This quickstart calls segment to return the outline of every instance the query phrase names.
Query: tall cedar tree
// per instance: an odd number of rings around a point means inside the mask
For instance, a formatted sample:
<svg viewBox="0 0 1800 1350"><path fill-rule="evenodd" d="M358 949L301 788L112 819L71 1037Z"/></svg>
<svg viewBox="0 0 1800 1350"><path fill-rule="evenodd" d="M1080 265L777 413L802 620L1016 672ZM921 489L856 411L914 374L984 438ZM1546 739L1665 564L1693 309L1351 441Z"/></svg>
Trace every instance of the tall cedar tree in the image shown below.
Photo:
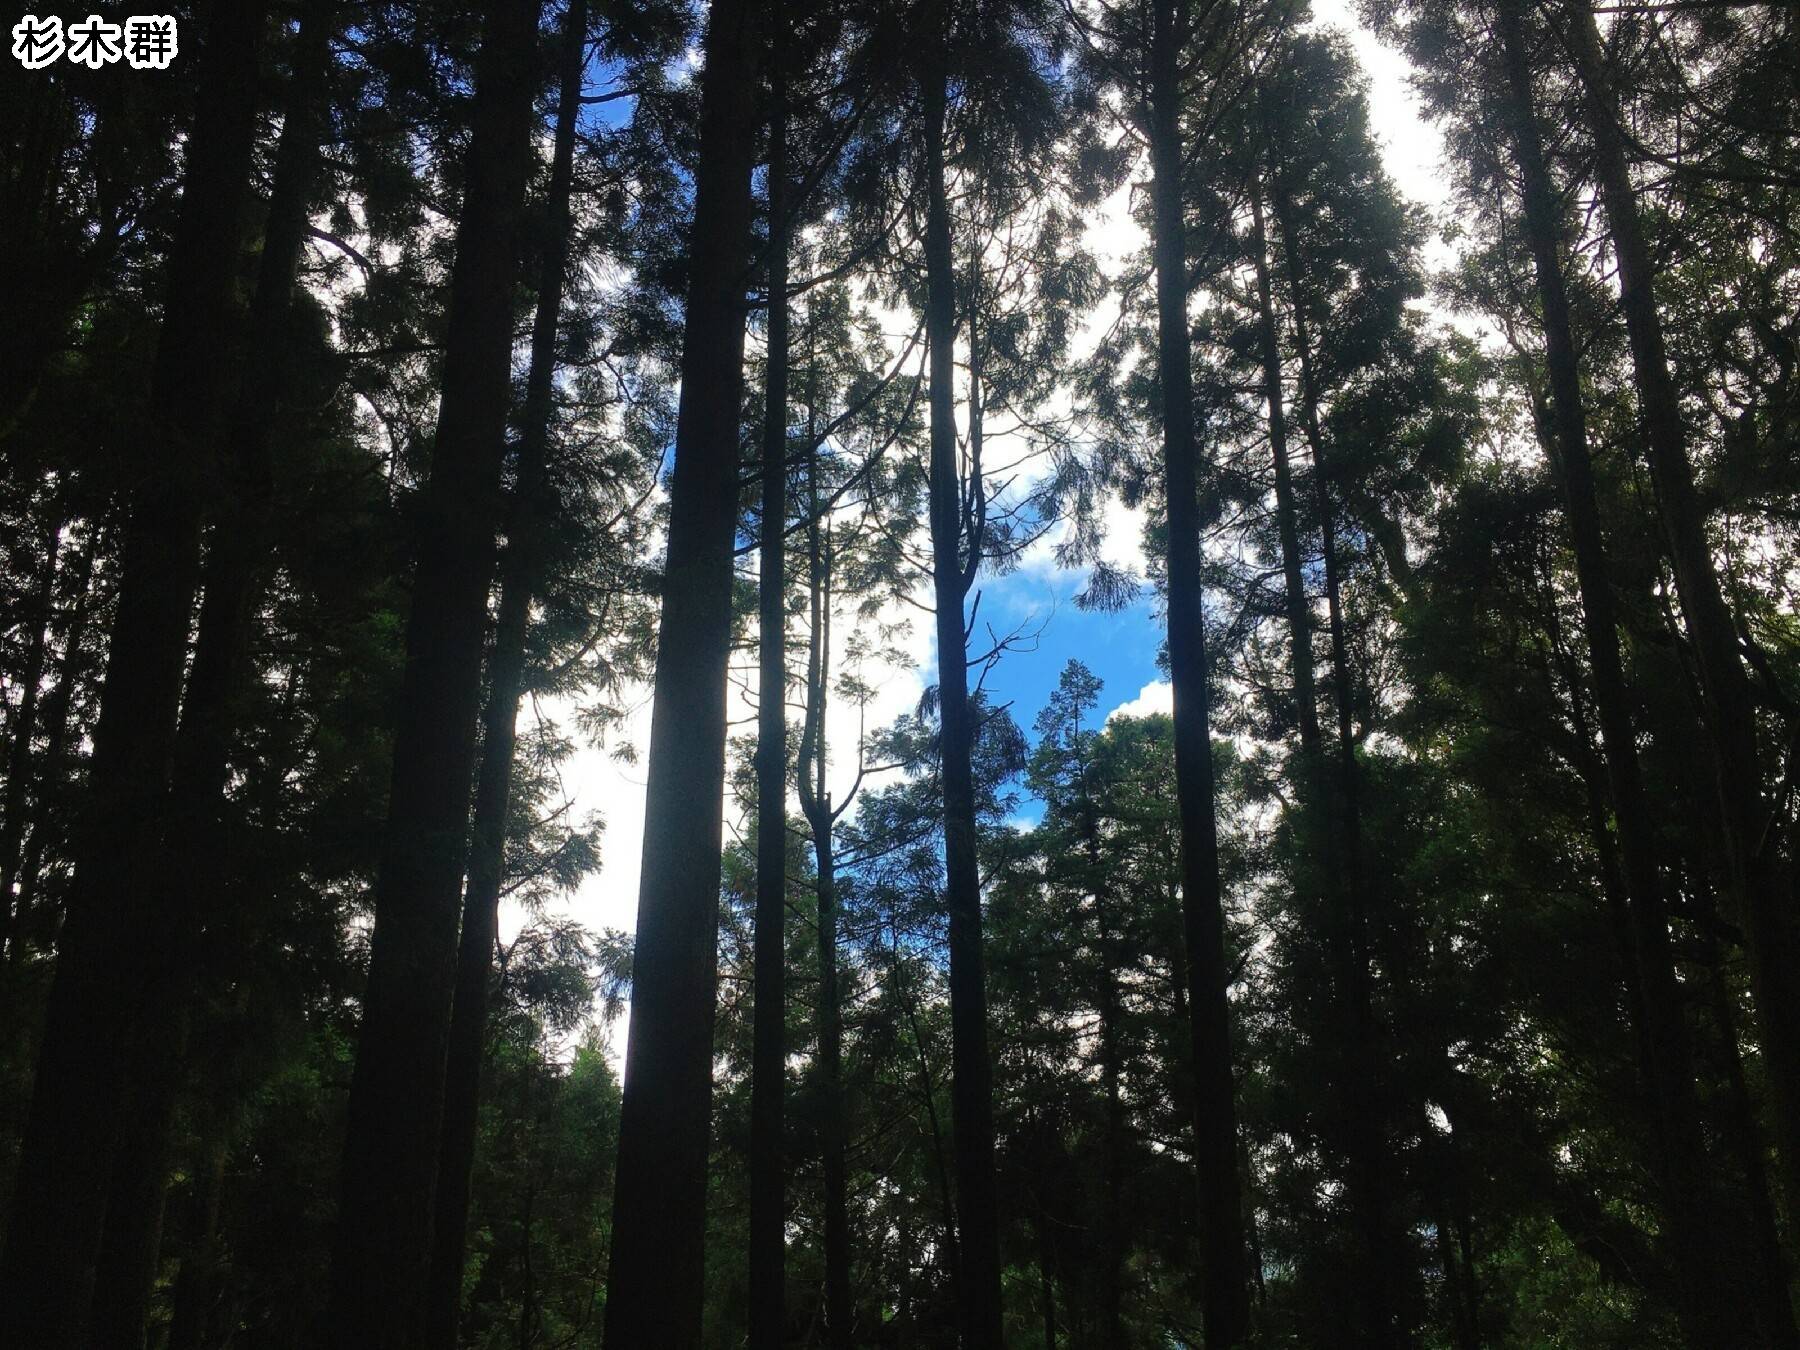
<svg viewBox="0 0 1800 1350"><path fill-rule="evenodd" d="M755 93L763 7L752 0L713 0L706 35L678 415L649 753L642 863L606 1308L606 1343L688 1350L701 1340L724 771L726 700L750 238Z"/></svg>
<svg viewBox="0 0 1800 1350"><path fill-rule="evenodd" d="M1593 478L1578 361L1566 293L1555 191L1545 161L1535 107L1524 17L1516 0L1501 0L1496 16L1505 69L1513 146L1521 174L1524 214L1543 319L1557 470L1571 535L1602 750L1624 875L1631 943L1645 1024L1639 1031L1647 1062L1641 1066L1659 1136L1662 1191L1684 1328L1691 1344L1755 1344L1754 1299L1741 1289L1726 1293L1747 1275L1747 1266L1728 1258L1723 1208L1709 1173L1695 1087L1693 1054L1664 911L1663 888L1635 747L1636 736L1620 658L1617 620Z"/></svg>
<svg viewBox="0 0 1800 1350"><path fill-rule="evenodd" d="M489 587L493 578L498 499L510 397L513 301L537 78L539 0L502 0L488 12L477 57L471 134L451 285L437 431L420 517L385 836L377 884L368 981L348 1109L327 1325L334 1344L396 1348L419 1344L423 1328L461 899Z"/></svg>
<svg viewBox="0 0 1800 1350"><path fill-rule="evenodd" d="M1332 496L1309 336L1301 304L1295 304L1292 321L1298 360L1301 424L1312 455L1312 504L1320 533L1336 733L1336 751L1329 773L1321 762L1315 785L1329 816L1331 891L1336 913L1332 931L1344 1017L1352 1042L1337 1086L1340 1110L1346 1114L1356 1191L1359 1267L1364 1282L1359 1331L1375 1338L1405 1337L1396 1324L1400 1291L1395 1230L1389 1213L1395 1204L1396 1172L1386 1160L1387 1136L1396 1107L1386 1087L1393 1071L1375 1018L1371 943L1374 903L1361 808L1362 771L1357 762L1355 724L1358 679L1346 632L1337 504ZM1275 173L1270 186L1291 288L1298 292L1303 269L1285 185Z"/></svg>
<svg viewBox="0 0 1800 1350"><path fill-rule="evenodd" d="M1368 925L1361 870L1350 858L1361 846L1343 808L1352 790L1348 782L1327 772L1319 719L1312 641L1312 602L1305 585L1294 477L1289 456L1281 342L1273 301L1262 183L1254 174L1250 190L1252 225L1251 248L1256 291L1256 321L1274 475L1277 524L1289 628L1290 653L1302 748L1301 784L1311 807L1325 806L1328 819L1324 875L1333 879L1335 979L1352 1045L1340 1071L1339 1106L1347 1127L1353 1220L1357 1229L1361 1277L1356 1335L1371 1348L1395 1344L1395 1316L1388 1267L1395 1240L1384 1219L1389 1181L1384 1175L1384 1104L1373 1090L1386 1074L1379 1062L1369 962ZM1334 645L1340 698L1348 699L1352 685L1341 647ZM1348 722L1339 727L1346 750L1351 740ZM1353 750L1344 774L1354 774Z"/></svg>
<svg viewBox="0 0 1800 1350"><path fill-rule="evenodd" d="M782 42L771 26L767 179L767 296L765 412L761 470L761 535L758 554L759 639L756 900L754 938L754 1028L749 1242L750 1350L778 1350L786 1337L786 1224L784 1100L786 1082L787 728L785 549L788 490L789 264L790 241L786 90ZM770 4L772 20L784 14L780 5Z"/></svg>
<svg viewBox="0 0 1800 1350"><path fill-rule="evenodd" d="M1157 374L1160 389L1167 521L1168 646L1174 707L1176 778L1181 830L1181 867L1194 1075L1194 1147L1198 1172L1205 1326L1208 1345L1237 1346L1248 1336L1248 1266L1242 1205L1225 934L1209 722L1209 683L1202 604L1197 442L1193 408L1181 117L1181 51L1190 31L1189 6L1182 0L1154 0L1148 58L1148 129L1152 179L1152 247L1156 274Z"/></svg>
<svg viewBox="0 0 1800 1350"><path fill-rule="evenodd" d="M945 905L949 918L953 1128L957 1185L958 1255L958 1314L964 1350L999 1350L1003 1337L998 1199L995 1173L992 1080L981 935L981 908L972 763L976 726L969 696L964 602L981 558L979 505L972 516L964 485L955 418L956 285L945 157L946 117L950 88L950 8L939 0L927 8L928 31L920 35L926 205L925 258L927 277L926 325L930 370L930 528L938 662L939 731L945 855ZM976 485L981 470L976 465L968 477Z"/></svg>
<svg viewBox="0 0 1800 1350"><path fill-rule="evenodd" d="M827 786L829 751L826 725L830 671L832 532L828 510L819 489L820 454L815 440L808 456L808 591L810 615L805 718L799 750L798 779L800 802L814 845L815 928L819 968L816 1023L819 1085L826 1331L831 1350L845 1350L851 1343L850 1245L847 1194L847 1127L842 1064L843 994L839 955L841 894L833 827L851 800L835 805ZM807 434L812 441L810 398Z"/></svg>
<svg viewBox="0 0 1800 1350"><path fill-rule="evenodd" d="M470 1186L479 1115L481 1070L487 1038L491 970L496 942L516 744L515 732L524 677L531 607L541 583L543 535L555 489L547 472L559 325L570 247L575 147L587 48L587 0L568 0L561 37L560 70L544 249L539 277L506 548L500 568L500 597L488 679L446 1064L442 1134L438 1158L425 1339L430 1350L455 1350L462 1297Z"/></svg>
<svg viewBox="0 0 1800 1350"><path fill-rule="evenodd" d="M1571 58L1584 92L1583 109L1595 152L1594 171L1612 245L1649 465L1682 609L1682 620L1699 672L1725 842L1726 881L1744 930L1762 1050L1770 1065L1771 1116L1790 1210L1800 1195L1800 932L1775 861L1784 803L1769 804L1763 793L1754 692L1744 666L1737 624L1720 584L1696 491L1682 403L1672 374L1657 293L1657 270L1631 174L1615 72L1603 51L1593 15L1585 0L1557 5L1552 24Z"/></svg>
<svg viewBox="0 0 1800 1350"><path fill-rule="evenodd" d="M130 1063L120 1031L147 1014L178 935L164 923L140 871L155 855L174 752L190 612L200 573L202 506L221 424L226 367L217 355L231 328L231 300L255 137L264 5L218 1L208 11L179 223L172 245L147 421L134 438L136 472L120 559L121 577L77 846L76 877L64 920L0 1272L0 1322L10 1343L55 1349L85 1345L87 1314Z"/></svg>
<svg viewBox="0 0 1800 1350"><path fill-rule="evenodd" d="M220 865L228 850L222 825L232 749L244 700L257 599L266 574L273 509L272 442L284 398L292 332L288 318L320 157L322 115L336 0L311 0L301 14L249 320L242 374L230 422L231 458L225 469L225 504L209 536L197 635L178 728L156 885L170 939L166 966L156 973L153 997L131 1030L130 1104L123 1119L95 1288L93 1334L105 1344L136 1345L144 1340L162 1233L170 1141L195 998L203 996L198 967L203 933L215 928L233 898Z"/></svg>

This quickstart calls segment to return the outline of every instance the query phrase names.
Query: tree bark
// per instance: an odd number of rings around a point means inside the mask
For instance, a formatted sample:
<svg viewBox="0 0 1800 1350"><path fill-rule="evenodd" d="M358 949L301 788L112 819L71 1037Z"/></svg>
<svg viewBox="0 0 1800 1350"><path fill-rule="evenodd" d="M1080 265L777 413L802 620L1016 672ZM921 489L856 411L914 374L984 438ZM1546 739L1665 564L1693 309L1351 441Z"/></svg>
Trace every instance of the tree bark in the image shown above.
<svg viewBox="0 0 1800 1350"><path fill-rule="evenodd" d="M927 320L930 369L930 524L936 624L952 1037L952 1126L960 1219L958 1309L963 1350L1000 1350L1002 1343L998 1203L995 1169L991 1063L989 1059L972 757L976 730L968 693L964 601L979 556L979 539L964 529L971 505L964 496L955 422L956 295L944 149L949 79L947 71L947 18L941 18L921 87L925 107ZM968 472L973 485L981 472L978 462Z"/></svg>
<svg viewBox="0 0 1800 1350"><path fill-rule="evenodd" d="M784 1101L786 1081L785 992L787 876L787 782L785 528L787 516L787 431L789 367L788 257L789 249L786 87L776 34L770 84L769 156L767 174L768 255L767 272L768 310L759 575L759 713L756 767L758 785L749 1231L749 1343L751 1350L778 1350L786 1334Z"/></svg>
<svg viewBox="0 0 1800 1350"><path fill-rule="evenodd" d="M192 1225L194 1229L177 1278L166 1350L201 1350L208 1342L208 1329L218 1297L222 1255L219 1242L219 1225L224 1176L229 1151L223 1139L215 1139L206 1146L194 1184Z"/></svg>
<svg viewBox="0 0 1800 1350"><path fill-rule="evenodd" d="M820 968L818 1002L818 1056L823 1104L822 1139L827 1344L834 1350L849 1350L852 1314L847 1196L847 1129L841 1065L842 1005L838 958L839 919L833 828L841 809L833 804L827 785L828 743L826 727L830 670L831 568L829 521L821 518L818 447L814 442L809 458L809 586L811 613L806 714L799 759L800 801L812 835L816 866L816 940ZM807 434L813 440L810 409Z"/></svg>
<svg viewBox="0 0 1800 1350"><path fill-rule="evenodd" d="M751 201L758 6L750 0L714 0L708 25L686 323L650 749L630 1031L625 1068L606 1316L606 1344L689 1350L700 1343L717 953L727 681Z"/></svg>
<svg viewBox="0 0 1800 1350"><path fill-rule="evenodd" d="M1720 944L1709 938L1705 944L1706 994L1719 1043L1728 1091L1727 1109L1728 1137L1742 1172L1749 1216L1748 1240L1759 1268L1758 1291L1760 1315L1769 1344L1776 1350L1792 1350L1800 1341L1788 1288L1787 1268L1755 1106L1746 1078L1732 993L1726 986Z"/></svg>
<svg viewBox="0 0 1800 1350"><path fill-rule="evenodd" d="M488 593L494 570L495 522L511 386L512 304L535 92L538 0L503 0L489 8L477 68L465 191L453 269L436 446L421 509L419 558L414 576L386 831L377 883L369 973L348 1113L329 1312L332 1343L346 1347L412 1347L422 1336L462 888Z"/></svg>
<svg viewBox="0 0 1800 1350"><path fill-rule="evenodd" d="M1208 674L1202 606L1198 457L1192 405L1191 340L1187 312L1187 261L1182 181L1179 54L1186 11L1184 0L1155 0L1149 78L1153 214L1152 241L1157 278L1158 372L1162 398L1163 454L1168 520L1166 575L1183 905L1193 1054L1195 1155L1198 1172L1205 1335L1208 1346L1222 1350L1243 1344L1249 1332L1248 1269L1238 1160L1231 1023L1209 723Z"/></svg>
<svg viewBox="0 0 1800 1350"><path fill-rule="evenodd" d="M1752 689L1740 657L1736 627L1715 567L1695 486L1680 398L1672 376L1655 293L1656 273L1631 177L1625 142L1619 125L1620 101L1591 10L1585 4L1563 3L1559 27L1586 95L1582 103L1595 152L1595 170L1614 251L1651 475L1680 599L1683 624L1698 667L1728 854L1728 885L1745 931L1759 1036L1766 1059L1777 1148L1790 1216L1800 1205L1800 937L1779 883L1769 806L1764 797Z"/></svg>
<svg viewBox="0 0 1800 1350"><path fill-rule="evenodd" d="M1522 176L1525 219L1542 311L1555 431L1556 467L1570 529L1598 722L1623 870L1634 957L1648 1023L1641 1043L1649 1051L1644 1073L1656 1116L1664 1210L1678 1283L1676 1305L1685 1336L1695 1346L1757 1344L1749 1291L1724 1293L1743 1278L1739 1263L1721 1259L1728 1237L1719 1218L1721 1197L1708 1170L1694 1084L1693 1048L1667 928L1663 890L1636 751L1635 733L1619 648L1616 606L1607 570L1562 262L1554 192L1540 141L1519 0L1501 0L1497 13L1508 84L1510 129Z"/></svg>
<svg viewBox="0 0 1800 1350"><path fill-rule="evenodd" d="M256 128L258 65L264 6L259 0L214 3L209 14L180 220L169 260L168 296L151 379L150 408L137 457L143 476L134 488L121 559L121 577L83 817L77 827L76 872L61 936L0 1275L0 1341L52 1350L83 1344L127 1064L119 1030L141 1015L166 934L139 871L154 854L174 747L190 614L199 573L201 509L208 457L217 435L225 365L216 356L230 323L231 296Z"/></svg>
<svg viewBox="0 0 1800 1350"><path fill-rule="evenodd" d="M168 1165L168 1149L201 961L202 937L227 902L223 866L227 846L222 818L232 748L249 660L255 609L267 561L273 512L271 446L283 394L289 334L286 322L319 162L320 104L332 27L328 0L313 0L302 17L249 325L250 345L231 425L234 456L227 472L227 505L210 533L194 656L180 713L159 861L154 873L165 940L142 1016L127 1030L129 1104L122 1118L94 1294L93 1335L105 1346L141 1346L157 1269Z"/></svg>
<svg viewBox="0 0 1800 1350"><path fill-rule="evenodd" d="M542 534L552 510L547 466L557 358L557 335L569 256L574 156L586 51L588 0L569 0L561 39L560 78L547 206L547 234L539 279L506 551L502 562L500 599L485 708L446 1062L425 1325L427 1350L455 1350L459 1320L472 1170L479 1119L481 1078L489 1011L491 966L497 936L519 708L532 601L543 579Z"/></svg>

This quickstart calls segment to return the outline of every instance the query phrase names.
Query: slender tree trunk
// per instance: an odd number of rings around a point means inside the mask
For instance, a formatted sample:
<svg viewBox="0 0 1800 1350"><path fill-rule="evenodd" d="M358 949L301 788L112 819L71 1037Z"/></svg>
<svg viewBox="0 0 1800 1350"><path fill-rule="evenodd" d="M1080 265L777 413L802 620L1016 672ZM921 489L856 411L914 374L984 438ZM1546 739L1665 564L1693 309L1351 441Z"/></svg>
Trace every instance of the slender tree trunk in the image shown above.
<svg viewBox="0 0 1800 1350"><path fill-rule="evenodd" d="M1314 801L1323 793L1328 821L1327 869L1340 913L1331 917L1333 959L1352 1044L1338 1086L1352 1182L1351 1197L1359 1233L1361 1276L1359 1283L1363 1341L1372 1347L1395 1342L1393 1258L1399 1244L1388 1223L1387 1169L1383 1165L1386 1107L1375 1089L1387 1076L1379 1060L1366 932L1367 899L1361 892L1361 867L1349 865L1351 852L1360 852L1360 840L1352 837L1343 782L1329 782L1317 711L1310 600L1306 596L1284 416L1279 332L1273 305L1260 183L1252 191L1255 257L1265 390L1275 471L1278 526L1286 585L1303 757ZM1278 184L1276 209L1290 263L1296 248L1290 215ZM1303 424L1316 446L1318 437L1316 403L1303 388ZM1346 666L1339 666L1339 687L1344 693ZM1302 384L1311 380L1309 364Z"/></svg>
<svg viewBox="0 0 1800 1350"><path fill-rule="evenodd" d="M1297 299L1293 316L1299 369L1301 422L1313 459L1314 504L1321 534L1336 727L1336 771L1329 793L1341 915L1336 938L1346 1019L1352 1030L1352 1053L1344 1099L1367 1285L1363 1310L1370 1338L1401 1345L1411 1340L1407 1329L1395 1320L1403 1276L1393 1258L1401 1241L1389 1212L1388 1123L1399 1113L1375 1009L1371 917L1376 901L1364 858L1360 775L1355 754L1354 717L1355 680L1343 610L1335 518L1306 321ZM1278 178L1273 196L1290 286L1298 297L1303 269L1288 199Z"/></svg>
<svg viewBox="0 0 1800 1350"><path fill-rule="evenodd" d="M538 284L513 499L485 709L446 1063L425 1326L427 1350L452 1350L457 1342L472 1169L479 1120L481 1072L486 1044L492 958L498 934L498 915L530 609L544 569L540 540L552 510L547 465L554 398L557 335L569 255L574 152L586 54L587 0L569 0L561 39L560 80L547 207L547 231Z"/></svg>
<svg viewBox="0 0 1800 1350"><path fill-rule="evenodd" d="M1124 1269L1128 1247L1125 1215L1126 1157L1126 1119L1121 1087L1120 1014L1118 991L1109 959L1105 977L1106 987L1100 1012L1102 1073L1105 1096L1105 1163L1101 1287L1102 1350L1124 1350L1127 1340L1123 1323ZM1113 938L1103 919L1100 937L1103 949L1111 950ZM1103 911L1107 902L1096 896L1096 906Z"/></svg>
<svg viewBox="0 0 1800 1350"><path fill-rule="evenodd" d="M1749 1214L1748 1240L1760 1269L1758 1289L1762 1322L1769 1344L1777 1350L1793 1350L1800 1342L1788 1287L1787 1270L1755 1106L1746 1077L1733 998L1723 975L1724 954L1719 943L1708 937L1705 950L1705 991L1718 1037L1728 1091L1727 1116L1729 1142L1742 1170Z"/></svg>
<svg viewBox="0 0 1800 1350"><path fill-rule="evenodd" d="M411 1347L422 1338L457 946L488 594L494 571L495 522L511 384L512 307L523 197L529 169L539 0L502 0L489 8L478 60L465 190L452 279L436 446L421 509L419 558L414 578L384 847L377 881L369 973L348 1113L329 1314L331 1340L340 1347Z"/></svg>
<svg viewBox="0 0 1800 1350"><path fill-rule="evenodd" d="M934 53L921 90L925 103L927 320L930 368L930 520L936 624L947 907L949 922L953 1132L960 1219L960 1263L957 1299L963 1350L998 1350L1002 1344L998 1204L995 1170L991 1064L989 1060L972 758L976 730L968 690L963 603L979 557L979 540L964 528L972 503L965 502L955 423L955 276L944 157L948 84L945 31L933 36ZM981 472L977 463L968 474L973 485Z"/></svg>
<svg viewBox="0 0 1800 1350"><path fill-rule="evenodd" d="M771 59L768 184L768 314L759 573L759 716L756 766L758 789L758 838L754 943L753 1060L751 1122L749 1269L749 1342L751 1350L778 1350L786 1334L784 1097L786 1081L785 992L787 876L787 782L785 530L787 515L787 448L789 371L787 125L783 62L778 49Z"/></svg>
<svg viewBox="0 0 1800 1350"><path fill-rule="evenodd" d="M893 928L893 944L890 950L890 977L905 1009L917 1056L920 1099L926 1115L933 1169L942 1217L947 1263L939 1263L941 1269L947 1268L953 1276L960 1267L958 1225L951 1181L945 1161L942 1130L935 1102L935 1087L927 1057L925 1040L918 1019L915 1001L905 990L903 968L901 963L899 930L897 924Z"/></svg>
<svg viewBox="0 0 1800 1350"><path fill-rule="evenodd" d="M1268 431L1274 470L1277 523L1290 633L1291 661L1303 757L1310 787L1321 786L1322 741L1318 714L1312 636L1313 616L1304 581L1304 568L1289 458L1279 336L1272 298L1261 186L1253 183L1251 197L1259 333L1264 392L1268 410Z"/></svg>
<svg viewBox="0 0 1800 1350"><path fill-rule="evenodd" d="M234 457L228 471L228 508L210 534L196 644L177 733L157 879L163 943L143 1014L129 1028L128 1108L123 1114L94 1293L93 1334L102 1345L136 1347L143 1340L157 1268L168 1166L168 1149L200 963L202 936L226 903L223 865L226 849L222 819L230 758L248 667L255 608L265 569L273 513L271 447L287 366L288 312L319 160L319 112L332 28L329 0L314 0L303 15L249 324L250 347L232 425Z"/></svg>
<svg viewBox="0 0 1800 1350"><path fill-rule="evenodd" d="M1126 1119L1121 1087L1120 992L1116 969L1117 946L1112 922L1113 896L1108 885L1100 840L1098 808L1089 791L1085 760L1080 767L1082 841L1091 875L1090 897L1094 912L1102 967L1098 1014L1102 1085L1106 1098L1104 1124L1104 1194L1102 1216L1100 1289L1102 1350L1124 1350L1126 1341L1122 1318L1124 1264L1127 1247L1124 1212Z"/></svg>
<svg viewBox="0 0 1800 1350"><path fill-rule="evenodd" d="M1512 139L1522 173L1525 216L1543 314L1558 469L1572 541L1602 745L1624 873L1634 955L1649 1023L1643 1037L1651 1058L1644 1071L1657 1122L1664 1209L1678 1281L1677 1308L1686 1336L1694 1346L1756 1344L1752 1298L1721 1293L1743 1278L1736 1262L1720 1259L1728 1235L1718 1218L1721 1199L1707 1166L1694 1083L1693 1048L1664 914L1663 881L1657 866L1620 655L1615 601L1607 571L1561 258L1554 192L1544 160L1535 111L1519 0L1501 0L1497 19L1507 71Z"/></svg>
<svg viewBox="0 0 1800 1350"><path fill-rule="evenodd" d="M1467 1320L1474 1333L1477 1346L1480 1342L1482 1300L1478 1269L1475 1259L1472 1236L1474 1224L1467 1200L1466 1185L1459 1185L1458 1192L1459 1205L1457 1214L1453 1221L1457 1247L1464 1276L1464 1290L1467 1306Z"/></svg>
<svg viewBox="0 0 1800 1350"><path fill-rule="evenodd" d="M1641 1072L1652 1062L1647 1033L1650 1023L1636 961L1624 871L1611 821L1610 789L1596 744L1577 663L1564 640L1553 596L1547 598L1542 612L1553 655L1568 691L1570 721L1576 742L1576 767L1583 784L1587 822L1599 865L1600 883L1620 968L1620 980L1626 994L1626 1007ZM1548 459L1554 450L1547 423L1542 444Z"/></svg>
<svg viewBox="0 0 1800 1350"><path fill-rule="evenodd" d="M837 953L839 910L831 823L827 821L814 824L817 883L817 935L820 963L820 1064L825 1116L823 1169L827 1344L834 1350L848 1350L852 1343L853 1310L850 1274L850 1240L847 1199L847 1129L841 1065L842 997Z"/></svg>
<svg viewBox="0 0 1800 1350"><path fill-rule="evenodd" d="M157 1018L165 1039L159 1043L143 1043L129 1067L128 1100L114 1157L101 1245L98 1252L89 1329L94 1344L126 1350L142 1350L159 1261L164 1224L168 1157L168 1129L176 1109L180 1067L186 1057L189 1028L185 1010L161 1009Z"/></svg>
<svg viewBox="0 0 1800 1350"><path fill-rule="evenodd" d="M606 1344L688 1350L700 1343L723 798L726 698L741 408L759 7L751 0L714 0L708 25L686 323L652 724L630 1031L625 1068L606 1316Z"/></svg>
<svg viewBox="0 0 1800 1350"><path fill-rule="evenodd" d="M829 521L822 519L818 449L814 439L809 405L809 579L811 631L808 660L806 717L799 757L799 783L802 808L811 830L816 860L817 946L820 970L818 1001L818 1054L823 1104L822 1140L827 1338L832 1350L848 1350L851 1344L852 1309L847 1194L847 1126L841 1067L842 1003L838 958L839 919L833 828L842 808L834 806L827 786L828 754L827 721L830 676L831 540Z"/></svg>
<svg viewBox="0 0 1800 1350"><path fill-rule="evenodd" d="M1466 1285L1465 1272L1460 1261L1455 1236L1441 1200L1434 1210L1433 1223L1436 1248L1444 1280L1445 1298L1449 1304L1449 1318L1452 1342L1457 1350L1480 1350L1480 1336Z"/></svg>
<svg viewBox="0 0 1800 1350"><path fill-rule="evenodd" d="M231 291L256 126L258 56L264 23L261 0L213 4L206 33L181 215L169 262L168 296L151 381L149 417L137 458L146 472L133 493L85 810L77 834L76 876L64 923L0 1273L0 1341L51 1350L82 1345L127 1063L119 1031L140 1014L162 935L139 870L153 857L174 744L190 614L200 565L200 514L207 455L216 438L223 379L217 352L231 321Z"/></svg>
<svg viewBox="0 0 1800 1350"><path fill-rule="evenodd" d="M1745 930L1759 1036L1766 1059L1777 1148L1790 1215L1800 1207L1800 935L1776 874L1775 839L1763 793L1752 690L1740 657L1737 631L1714 564L1689 456L1685 419L1671 370L1655 293L1656 277L1619 125L1620 101L1591 10L1585 3L1563 3L1558 25L1585 90L1583 104L1595 151L1595 169L1614 251L1652 479L1673 565L1684 625L1698 667L1728 854L1728 882Z"/></svg>
<svg viewBox="0 0 1800 1350"><path fill-rule="evenodd" d="M188 1250L183 1257L173 1299L173 1310L166 1350L201 1350L208 1342L208 1329L214 1307L218 1300L221 1253L219 1247L219 1222L224 1176L229 1150L221 1138L208 1145L195 1184L193 1203L193 1232Z"/></svg>
<svg viewBox="0 0 1800 1350"><path fill-rule="evenodd" d="M1155 0L1150 61L1150 142L1153 207L1152 243L1156 268L1164 469L1168 517L1167 595L1184 923L1190 986L1188 999L1193 1043L1194 1123L1203 1270L1204 1327L1209 1350L1223 1350L1243 1344L1249 1332L1248 1272L1238 1155L1223 897L1220 877L1209 722L1198 499L1198 455L1192 407L1191 342L1187 311L1187 258L1183 210L1179 56L1187 10L1182 0Z"/></svg>

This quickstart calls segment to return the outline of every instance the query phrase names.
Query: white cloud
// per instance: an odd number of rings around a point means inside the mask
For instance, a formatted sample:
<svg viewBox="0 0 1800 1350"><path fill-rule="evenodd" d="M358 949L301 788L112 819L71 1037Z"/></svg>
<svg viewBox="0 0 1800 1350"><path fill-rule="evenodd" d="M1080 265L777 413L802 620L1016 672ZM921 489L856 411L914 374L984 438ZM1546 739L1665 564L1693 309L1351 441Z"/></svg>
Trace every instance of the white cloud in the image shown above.
<svg viewBox="0 0 1800 1350"><path fill-rule="evenodd" d="M1136 697L1119 705L1107 714L1106 722L1110 723L1115 719L1146 717L1155 714L1173 715L1172 685L1167 681L1158 680L1144 684Z"/></svg>

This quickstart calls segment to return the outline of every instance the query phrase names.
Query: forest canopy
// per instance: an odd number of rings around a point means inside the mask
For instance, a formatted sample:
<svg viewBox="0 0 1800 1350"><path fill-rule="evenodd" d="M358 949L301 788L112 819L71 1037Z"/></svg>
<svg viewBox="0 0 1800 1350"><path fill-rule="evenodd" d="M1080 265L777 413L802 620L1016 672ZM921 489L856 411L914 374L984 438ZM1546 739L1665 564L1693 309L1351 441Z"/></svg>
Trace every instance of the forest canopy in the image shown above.
<svg viewBox="0 0 1800 1350"><path fill-rule="evenodd" d="M965 0L183 0L156 17L45 1L13 22L0 89L0 1345L27 1350L925 1350L1800 1350L1800 6L1766 0Z"/></svg>

